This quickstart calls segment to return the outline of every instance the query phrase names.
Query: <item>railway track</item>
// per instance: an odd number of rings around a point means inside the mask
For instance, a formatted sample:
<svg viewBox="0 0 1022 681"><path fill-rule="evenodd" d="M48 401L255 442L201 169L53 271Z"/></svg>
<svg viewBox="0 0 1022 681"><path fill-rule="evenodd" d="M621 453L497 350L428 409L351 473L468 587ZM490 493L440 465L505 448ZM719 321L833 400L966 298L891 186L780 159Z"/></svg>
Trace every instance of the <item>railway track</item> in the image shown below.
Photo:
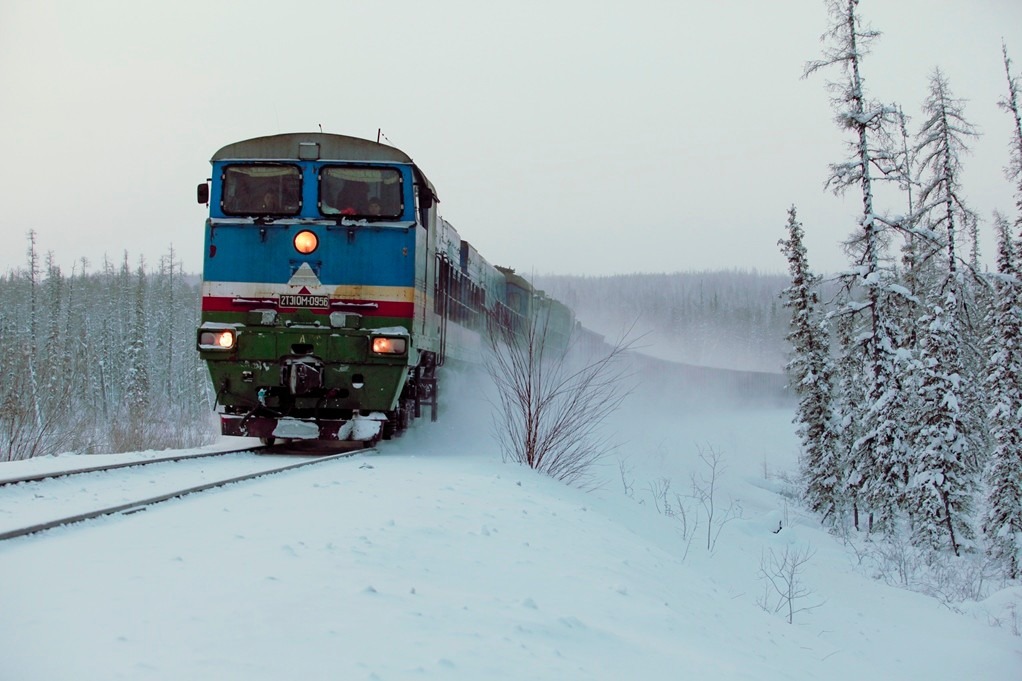
<svg viewBox="0 0 1022 681"><path fill-rule="evenodd" d="M185 454L109 464L103 465L52 471L32 475L0 479L0 487L85 474L110 471L126 468L132 468L177 461L225 456L231 454L247 452L256 452L266 450L265 445L246 448L194 454Z"/></svg>
<svg viewBox="0 0 1022 681"><path fill-rule="evenodd" d="M114 514L128 515L165 501L253 479L352 456L370 450L363 448L325 455L302 452L285 452L282 447L257 447L220 452L176 456L45 473L0 481L0 487L5 487L0 505L0 541L11 539ZM14 524L4 521L5 509L19 506ZM165 477L153 477L153 472L164 467ZM128 469L120 476L105 475L118 469ZM267 456L259 451L288 456ZM52 511L54 506L62 507L62 511Z"/></svg>

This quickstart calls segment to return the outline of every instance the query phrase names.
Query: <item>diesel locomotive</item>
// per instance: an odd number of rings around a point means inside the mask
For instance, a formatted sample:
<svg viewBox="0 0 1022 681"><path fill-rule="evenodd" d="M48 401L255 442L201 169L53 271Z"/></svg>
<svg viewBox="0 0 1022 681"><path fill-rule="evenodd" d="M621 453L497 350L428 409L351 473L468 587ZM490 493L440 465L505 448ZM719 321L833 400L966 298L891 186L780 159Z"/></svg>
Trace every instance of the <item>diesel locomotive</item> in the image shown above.
<svg viewBox="0 0 1022 681"><path fill-rule="evenodd" d="M426 409L437 420L441 368L447 361L479 362L494 323L512 329L541 307L549 332L566 337L576 325L571 310L537 290L514 270L494 267L437 212L438 191L409 156L394 147L354 137L320 133L288 133L256 138L227 145L213 155L211 178L198 186L198 201L210 207L205 227L201 317L196 346L210 373L223 435L259 437L267 444L279 439L358 440L372 442L399 432Z"/></svg>

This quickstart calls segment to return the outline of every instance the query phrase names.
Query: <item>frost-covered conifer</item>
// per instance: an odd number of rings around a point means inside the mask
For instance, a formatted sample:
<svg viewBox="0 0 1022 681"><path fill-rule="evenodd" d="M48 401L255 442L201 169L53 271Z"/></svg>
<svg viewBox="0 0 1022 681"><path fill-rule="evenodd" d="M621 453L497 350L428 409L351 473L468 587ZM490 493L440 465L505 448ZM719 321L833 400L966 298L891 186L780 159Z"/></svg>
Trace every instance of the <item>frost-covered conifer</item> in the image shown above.
<svg viewBox="0 0 1022 681"><path fill-rule="evenodd" d="M1022 427L1019 422L1022 410L1022 289L1020 285L1016 250L1008 221L1002 217L997 220L998 236L998 277L996 281L997 305L992 321L990 346L996 349L989 359L986 383L991 409L989 415L991 436L994 445L986 472L987 506L983 527L988 543L988 553L995 559L1003 563L1008 577L1013 579L1022 577Z"/></svg>
<svg viewBox="0 0 1022 681"><path fill-rule="evenodd" d="M827 0L832 26L825 36L824 58L806 65L805 77L825 68L837 67L844 77L828 83L839 125L853 134L848 160L833 164L826 186L839 193L856 186L861 190L863 210L858 229L845 244L854 263L844 282L849 298L844 313L858 318L857 331L843 351L862 353L861 379L865 395L859 436L854 443L853 466L849 481L858 501L865 501L879 528L891 529L904 480L905 420L899 412L903 405L899 375L901 358L898 345L902 336L897 321L899 294L895 289L895 274L884 254L886 233L900 222L888 223L877 215L874 205L875 174L899 181L905 176L899 172L903 158L896 141L901 119L897 108L868 100L860 67L871 43L879 34L862 23L857 12L859 0Z"/></svg>
<svg viewBox="0 0 1022 681"><path fill-rule="evenodd" d="M838 308L842 311L829 314L828 319L834 330L837 355L834 365L832 401L836 430L837 458L846 463L840 495L842 505L851 510L853 526L860 529L860 512L865 506L859 495L863 482L860 474L852 464L852 453L861 434L861 427L865 420L866 402L862 379L863 353L856 347L855 318L847 312L848 307L839 301Z"/></svg>
<svg viewBox="0 0 1022 681"><path fill-rule="evenodd" d="M786 338L792 346L792 357L786 367L790 384L800 397L795 419L802 444L801 472L804 483L804 494L810 508L832 522L837 516L843 481L842 461L838 457L831 402L831 378L832 370L826 326L820 323L818 286L819 278L810 271L803 239L804 233L794 206L789 210L788 239L779 241L782 252L788 260L791 284L783 293L785 307L791 310L790 330Z"/></svg>
<svg viewBox="0 0 1022 681"><path fill-rule="evenodd" d="M971 441L966 409L962 402L964 378L960 350L962 340L958 328L958 290L951 278L940 302L933 304L931 312L926 318L920 346L917 404L918 429L914 433L906 500L912 523L913 537L916 543L934 548L949 546L957 555L964 541L973 538L970 523L975 476L970 463Z"/></svg>
<svg viewBox="0 0 1022 681"><path fill-rule="evenodd" d="M964 118L963 103L951 95L947 80L937 68L930 79L930 92L923 106L926 119L921 128L916 148L923 176L917 213L930 232L945 240L944 276L938 289L922 292L927 298L927 311L921 321L915 379L917 411L906 499L912 522L913 537L918 543L937 548L944 544L941 535L957 555L963 540L971 538L970 517L982 428L971 407L978 401L973 371L966 371L967 335L966 304L969 292L957 248L960 232L969 228L976 218L966 205L961 192L961 155L968 150L965 138L977 136L974 127Z"/></svg>
<svg viewBox="0 0 1022 681"><path fill-rule="evenodd" d="M869 510L869 530L874 531L894 532L899 511L904 502L904 492L910 465L911 397L904 384L910 361L908 353L899 349L902 340L896 322L896 307L898 299L893 290L896 286L890 278L877 285L876 312L872 317L873 326L864 329L859 336L864 345L872 343L877 348L865 356L860 377L864 390L865 398L859 435L853 444L852 471L857 480L857 496Z"/></svg>

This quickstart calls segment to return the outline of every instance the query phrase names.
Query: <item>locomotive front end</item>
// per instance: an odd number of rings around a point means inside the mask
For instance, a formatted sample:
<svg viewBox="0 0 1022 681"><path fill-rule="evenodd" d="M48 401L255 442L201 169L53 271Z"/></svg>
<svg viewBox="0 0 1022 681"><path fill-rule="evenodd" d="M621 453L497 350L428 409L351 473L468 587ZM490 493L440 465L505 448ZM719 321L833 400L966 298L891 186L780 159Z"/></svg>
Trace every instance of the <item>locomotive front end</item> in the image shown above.
<svg viewBox="0 0 1022 681"><path fill-rule="evenodd" d="M431 189L404 154L390 147L340 135L298 134L259 138L224 147L213 158L213 174L206 197L211 213L206 225L201 326L197 330L197 348L212 377L223 434L274 439L374 440L402 427L433 386L429 335L422 333L425 317L427 219Z"/></svg>

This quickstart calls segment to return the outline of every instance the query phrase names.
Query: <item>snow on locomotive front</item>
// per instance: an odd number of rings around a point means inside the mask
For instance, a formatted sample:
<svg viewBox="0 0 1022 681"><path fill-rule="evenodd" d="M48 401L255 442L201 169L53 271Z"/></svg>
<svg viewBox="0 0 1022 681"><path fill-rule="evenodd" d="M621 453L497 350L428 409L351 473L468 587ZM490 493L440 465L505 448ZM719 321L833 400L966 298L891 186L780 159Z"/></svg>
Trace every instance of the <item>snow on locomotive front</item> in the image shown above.
<svg viewBox="0 0 1022 681"><path fill-rule="evenodd" d="M274 135L230 144L212 156L212 180L199 186L199 201L210 205L206 224L201 320L196 343L213 381L223 434L274 439L333 439L374 440L404 427L423 402L435 408L435 369L440 340L432 303L435 273L429 265L435 251L435 194L432 186L407 155L389 146L347 136L311 133Z"/></svg>

